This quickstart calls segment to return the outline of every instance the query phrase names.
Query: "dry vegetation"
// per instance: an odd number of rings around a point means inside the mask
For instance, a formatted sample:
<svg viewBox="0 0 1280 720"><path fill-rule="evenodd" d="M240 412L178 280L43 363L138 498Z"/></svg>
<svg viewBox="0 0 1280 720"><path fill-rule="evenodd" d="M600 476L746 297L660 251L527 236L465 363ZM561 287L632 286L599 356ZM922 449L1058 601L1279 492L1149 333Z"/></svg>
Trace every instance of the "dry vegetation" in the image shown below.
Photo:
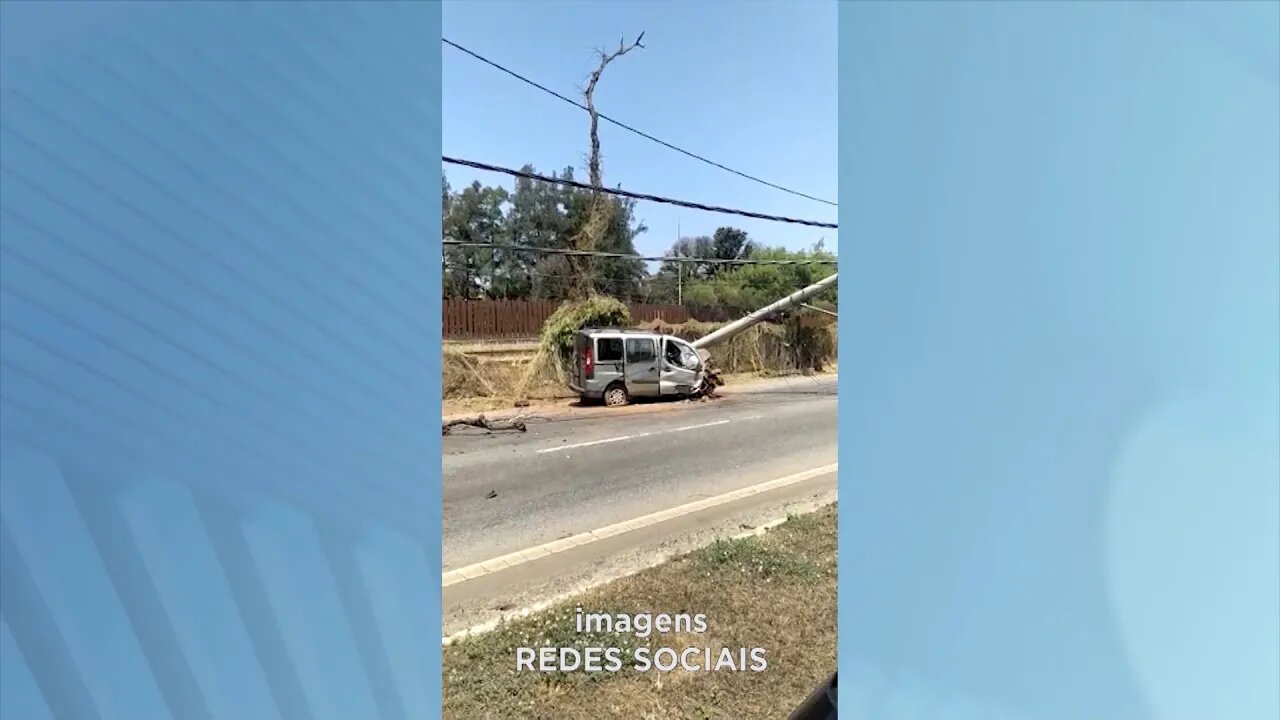
<svg viewBox="0 0 1280 720"><path fill-rule="evenodd" d="M713 354L716 366L726 373L766 376L789 374L800 372L822 372L836 361L836 325L809 325L792 320L780 324L764 323L754 326L727 342L713 347ZM695 340L719 328L723 325L694 321L678 324L670 324L657 321L643 325L651 330L689 340Z"/></svg>
<svg viewBox="0 0 1280 720"><path fill-rule="evenodd" d="M631 324L624 305L606 298L593 298L587 301L569 304L549 320L536 353L522 358L492 360L446 347L443 355L442 383L443 397L449 410L457 412L488 411L527 403L538 404L574 397L563 379L574 332L585 325L612 326ZM813 325L790 321L785 323L757 325L713 350L715 365L724 375L770 376L832 369L836 361L836 325ZM694 341L721 325L694 321L678 324L655 321L642 327Z"/></svg>
<svg viewBox="0 0 1280 720"><path fill-rule="evenodd" d="M610 584L569 603L444 648L443 717L461 720L524 718L532 720L593 720L612 717L699 720L786 717L836 666L836 505L813 514L798 516L758 538L723 540L682 558ZM769 666L764 672L640 673L628 667L617 673L516 673L514 648L549 644L561 647L614 646L628 651L637 646L765 647ZM595 613L705 613L709 627L706 635L653 635L646 639L616 634L581 636L574 633L574 608L579 605Z"/></svg>

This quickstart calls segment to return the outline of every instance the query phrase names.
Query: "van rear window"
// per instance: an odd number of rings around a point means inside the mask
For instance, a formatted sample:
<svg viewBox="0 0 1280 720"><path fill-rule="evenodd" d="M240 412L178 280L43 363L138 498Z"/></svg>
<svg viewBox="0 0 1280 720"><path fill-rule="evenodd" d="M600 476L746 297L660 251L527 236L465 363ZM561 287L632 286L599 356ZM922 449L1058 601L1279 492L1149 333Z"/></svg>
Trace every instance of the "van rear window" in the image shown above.
<svg viewBox="0 0 1280 720"><path fill-rule="evenodd" d="M619 338L601 338L597 340L596 362L619 362L623 360L623 341Z"/></svg>

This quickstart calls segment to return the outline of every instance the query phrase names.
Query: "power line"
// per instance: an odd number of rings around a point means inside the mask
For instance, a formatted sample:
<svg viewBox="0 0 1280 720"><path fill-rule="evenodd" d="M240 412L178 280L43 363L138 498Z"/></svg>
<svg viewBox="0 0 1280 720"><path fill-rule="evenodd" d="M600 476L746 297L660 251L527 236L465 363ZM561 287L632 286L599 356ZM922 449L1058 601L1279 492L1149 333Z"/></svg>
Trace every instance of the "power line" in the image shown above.
<svg viewBox="0 0 1280 720"><path fill-rule="evenodd" d="M569 274L539 272L535 274L510 274L500 278L501 284L493 283L487 288L480 283L485 279L478 274L464 281L488 299L564 299L560 293L545 293L548 281L569 284L576 276ZM603 277L594 279L596 288L607 288L615 298L641 302L656 301L653 294L669 293L661 297L669 297L677 282L677 278L654 275L642 278L621 278ZM526 296L507 297L501 290L494 292L493 287L502 287L508 283L524 285L528 288L541 288L541 294L536 290L526 290ZM744 314L759 308L759 304L742 305L717 299L712 305ZM808 287L811 282L770 285L773 290L784 289L790 293ZM450 294L450 283L446 281L443 296L447 298L460 296ZM813 310L834 315L831 311L813 306ZM700 303L683 303L696 305Z"/></svg>
<svg viewBox="0 0 1280 720"><path fill-rule="evenodd" d="M762 179L734 169L669 143L597 111L597 117L623 129L684 155L751 181L794 195L838 208L837 203L800 192ZM445 38L441 38L443 43L501 71L519 80L553 96L584 111L591 112L585 105L524 76Z"/></svg>
<svg viewBox="0 0 1280 720"><path fill-rule="evenodd" d="M788 265L792 266L805 265L837 265L837 259L758 259L750 258L736 259L702 258L679 256L642 256L634 254L517 245L443 239L442 243L446 246L468 248L483 248L508 252L524 252L570 256L633 260L634 261L721 265Z"/></svg>
<svg viewBox="0 0 1280 720"><path fill-rule="evenodd" d="M590 191L597 191L612 195L672 205L705 211L771 221L815 227L838 229L837 224L772 215L698 203L627 191L617 188L597 188L585 183L572 180L555 178L485 163L442 156L442 161L446 163L506 174L511 176L568 186Z"/></svg>
<svg viewBox="0 0 1280 720"><path fill-rule="evenodd" d="M595 286L636 290L641 295L645 289L671 289L679 282L677 278L659 275L651 275L644 277L598 277L593 280ZM506 283L532 283L550 281L562 281L568 283L577 277L568 273L548 273L540 270L535 272L508 271L491 279L478 270L467 274L471 281L478 283L491 280ZM806 288L812 284L808 282L789 282L769 285L770 288L781 288L794 291ZM683 280L687 283L700 281L696 278ZM755 309L759 306L752 306L747 309Z"/></svg>
<svg viewBox="0 0 1280 720"><path fill-rule="evenodd" d="M631 296L636 297L645 294L645 290L670 289L677 283L677 278L656 275L639 278L598 277L593 280L597 287L604 286L615 290L622 289L631 291ZM511 273L500 276L498 280L505 283L517 283L521 282L533 284L550 280L568 282L572 281L576 276L565 273L545 273L540 271L536 273ZM812 283L794 283L770 284L770 288L781 288L793 291L809 287ZM486 280L479 271L467 279L476 283ZM732 305L735 308L742 307L748 310L758 309L759 305L743 306Z"/></svg>

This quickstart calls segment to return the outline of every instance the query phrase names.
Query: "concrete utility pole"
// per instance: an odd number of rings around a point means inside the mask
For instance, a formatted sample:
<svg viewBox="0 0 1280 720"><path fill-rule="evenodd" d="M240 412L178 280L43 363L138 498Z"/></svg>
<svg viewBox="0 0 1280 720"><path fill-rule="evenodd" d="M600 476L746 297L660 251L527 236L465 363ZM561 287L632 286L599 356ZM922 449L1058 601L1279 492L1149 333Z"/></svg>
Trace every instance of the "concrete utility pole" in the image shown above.
<svg viewBox="0 0 1280 720"><path fill-rule="evenodd" d="M773 314L787 310L803 304L809 299L836 284L838 272L752 313L717 330L693 342L692 346L696 349L702 349L727 340L761 322Z"/></svg>
<svg viewBox="0 0 1280 720"><path fill-rule="evenodd" d="M678 285L677 289L678 293L678 305L683 306L683 294L682 290L683 278L683 263L677 262L676 264L678 272ZM677 235L676 242L679 243L680 239L680 225L678 219L677 230Z"/></svg>

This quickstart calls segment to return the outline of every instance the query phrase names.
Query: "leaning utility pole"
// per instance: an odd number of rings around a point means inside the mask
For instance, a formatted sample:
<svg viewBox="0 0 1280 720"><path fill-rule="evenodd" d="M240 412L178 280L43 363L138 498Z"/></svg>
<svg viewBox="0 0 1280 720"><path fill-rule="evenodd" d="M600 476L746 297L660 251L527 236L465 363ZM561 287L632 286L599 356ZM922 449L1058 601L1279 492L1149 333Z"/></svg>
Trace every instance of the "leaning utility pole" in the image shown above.
<svg viewBox="0 0 1280 720"><path fill-rule="evenodd" d="M678 273L677 294L678 292L677 305L683 306L683 263L676 263ZM678 245L681 238L680 235L680 224L678 219L676 243Z"/></svg>
<svg viewBox="0 0 1280 720"><path fill-rule="evenodd" d="M802 305L805 301L834 286L837 280L838 273L827 277L782 299L728 324L713 332L693 342L692 346L698 350L730 339L774 314Z"/></svg>

